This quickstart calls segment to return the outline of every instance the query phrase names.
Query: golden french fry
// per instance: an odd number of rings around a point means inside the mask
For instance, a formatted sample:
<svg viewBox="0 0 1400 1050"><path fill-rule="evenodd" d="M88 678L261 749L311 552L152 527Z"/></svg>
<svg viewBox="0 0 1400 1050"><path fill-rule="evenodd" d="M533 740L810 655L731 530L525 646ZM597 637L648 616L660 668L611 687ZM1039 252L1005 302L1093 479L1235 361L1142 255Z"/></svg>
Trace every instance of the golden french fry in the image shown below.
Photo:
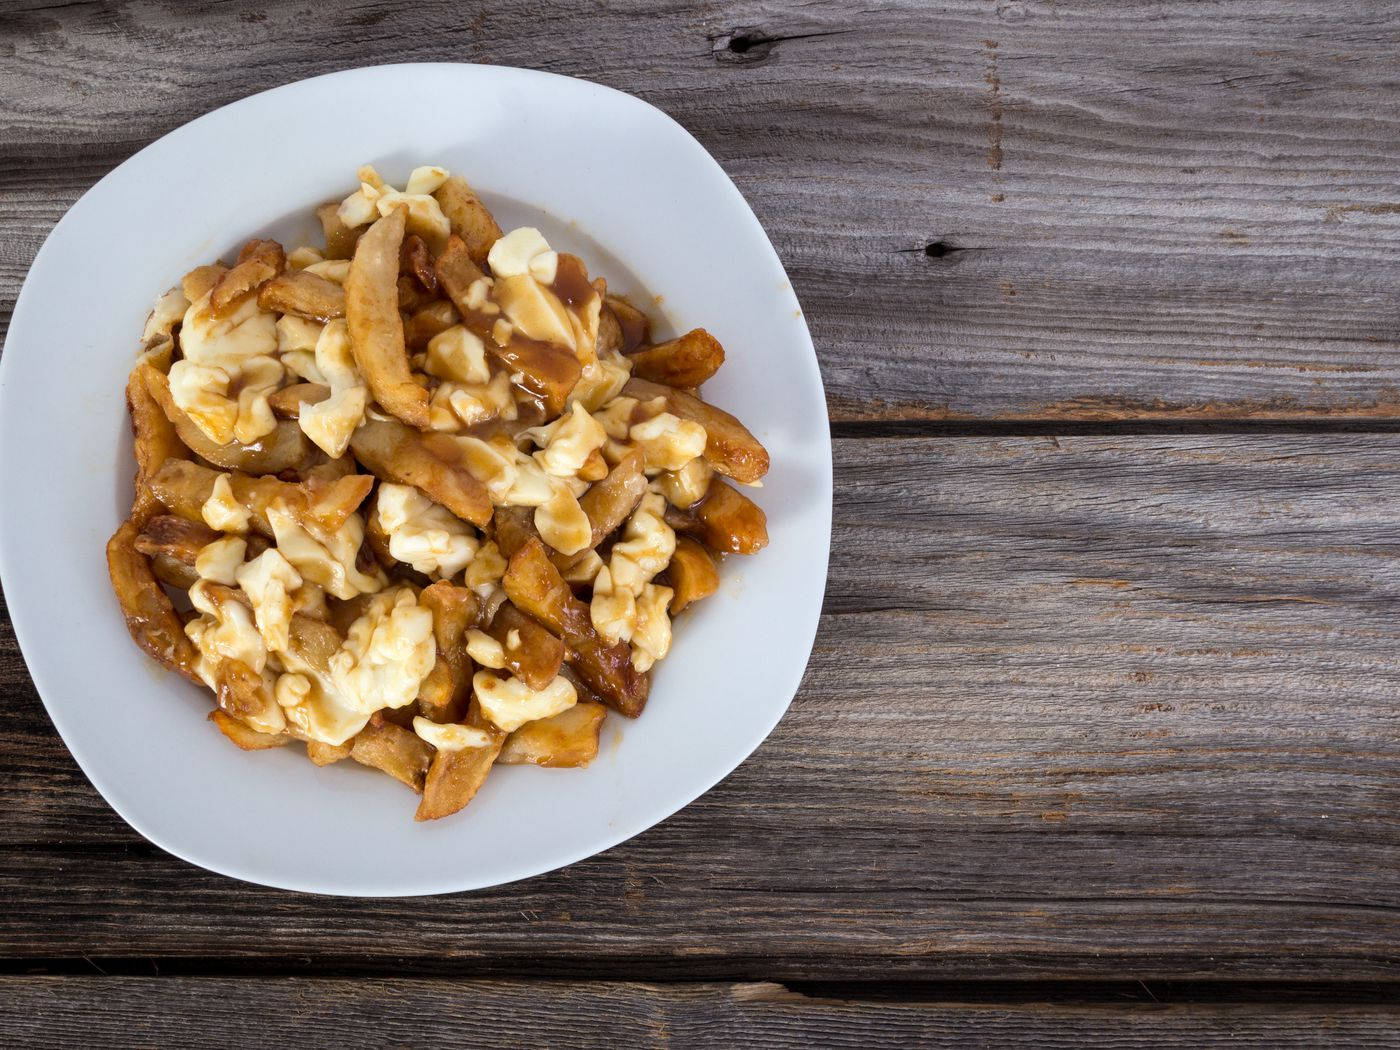
<svg viewBox="0 0 1400 1050"><path fill-rule="evenodd" d="M609 294L605 299L604 310L614 318L619 327L621 344L619 348L625 353L630 353L650 340L650 322L645 314L624 297Z"/></svg>
<svg viewBox="0 0 1400 1050"><path fill-rule="evenodd" d="M245 724L256 725L258 720L273 720L278 726L282 724L281 710L261 676L242 661L226 658L219 661L214 673L217 684L216 697L219 709Z"/></svg>
<svg viewBox="0 0 1400 1050"><path fill-rule="evenodd" d="M316 404L331 396L331 389L323 384L307 382L284 387L268 395L268 402L274 413L281 419L298 419L303 404Z"/></svg>
<svg viewBox="0 0 1400 1050"><path fill-rule="evenodd" d="M162 554L185 564L193 565L200 550L223 535L200 522L194 522L176 515L159 514L151 517L146 523L134 544L136 550L151 558Z"/></svg>
<svg viewBox="0 0 1400 1050"><path fill-rule="evenodd" d="M559 768L586 766L597 755L600 731L607 709L598 703L581 702L554 716L527 723L508 736L496 761L502 764L530 764Z"/></svg>
<svg viewBox="0 0 1400 1050"><path fill-rule="evenodd" d="M502 583L508 597L520 610L535 618L563 639L566 645L566 658L580 677L611 707L628 717L637 717L645 705L650 683L646 675L637 672L631 661L627 644L607 645L592 625L588 606L575 597L555 566L550 561L540 540L534 538L512 557Z"/></svg>
<svg viewBox="0 0 1400 1050"><path fill-rule="evenodd" d="M151 569L156 579L162 584L181 590L187 590L197 582L199 577L193 566L193 559L187 562L168 554L161 553L150 557Z"/></svg>
<svg viewBox="0 0 1400 1050"><path fill-rule="evenodd" d="M183 277L181 283L182 291L188 301L194 303L211 292L228 268L219 263L197 266Z"/></svg>
<svg viewBox="0 0 1400 1050"><path fill-rule="evenodd" d="M564 643L538 622L523 613L510 602L503 603L485 632L500 643L505 653L506 669L526 683L531 689L544 690L557 676L564 657Z"/></svg>
<svg viewBox="0 0 1400 1050"><path fill-rule="evenodd" d="M452 233L463 241L478 266L484 266L491 246L502 236L502 230L489 211L464 179L455 175L448 178L433 195L450 224Z"/></svg>
<svg viewBox="0 0 1400 1050"><path fill-rule="evenodd" d="M294 516L332 532L337 532L363 501L373 486L374 479L371 475L349 474L329 480L314 476L301 483L285 482L269 476L255 477L233 471L229 476L233 498L251 513L250 526L269 539L274 537L266 512L273 502L281 500ZM168 459L151 479L150 488L157 500L174 514L193 522L203 522L202 509L211 494L219 472L189 461Z"/></svg>
<svg viewBox="0 0 1400 1050"><path fill-rule="evenodd" d="M408 786L417 793L422 794L426 775L434 754L434 749L411 731L386 720L373 720L353 738L350 756L356 762L381 770Z"/></svg>
<svg viewBox="0 0 1400 1050"><path fill-rule="evenodd" d="M135 521L129 519L121 525L108 542L106 550L109 574L130 635L139 647L168 669L176 671L198 684L204 684L195 671L198 655L188 638L170 600L155 577L148 559L134 547L140 529Z"/></svg>
<svg viewBox="0 0 1400 1050"><path fill-rule="evenodd" d="M713 559L703 546L688 537L678 537L674 554L667 570L673 593L669 608L670 613L674 616L689 605L713 594L718 588L718 573Z"/></svg>
<svg viewBox="0 0 1400 1050"><path fill-rule="evenodd" d="M532 508L501 506L494 509L492 521L492 530L495 542L503 557L509 559L532 538L538 537L539 533L534 524Z"/></svg>
<svg viewBox="0 0 1400 1050"><path fill-rule="evenodd" d="M421 684L416 700L419 712L431 721L445 724L457 722L465 711L468 693L459 689L453 672L444 655L440 653L431 671Z"/></svg>
<svg viewBox="0 0 1400 1050"><path fill-rule="evenodd" d="M294 421L286 420L279 422L275 430L252 445L234 441L222 446L213 441L175 404L166 376L152 366L142 366L146 387L175 429L180 439L192 451L217 466L253 474L275 474L287 469L300 469L309 466L317 450Z"/></svg>
<svg viewBox="0 0 1400 1050"><path fill-rule="evenodd" d="M326 247L324 254L326 259L348 259L353 256L357 243L365 228L348 228L339 218L339 202L328 202L317 207L316 215L322 226Z"/></svg>
<svg viewBox="0 0 1400 1050"><path fill-rule="evenodd" d="M629 353L635 377L679 388L696 388L714 375L724 362L724 350L720 343L704 329L695 329L673 340L638 349Z"/></svg>
<svg viewBox="0 0 1400 1050"><path fill-rule="evenodd" d="M598 357L607 357L614 353L623 351L623 332L617 317L605 303L600 309L595 349Z"/></svg>
<svg viewBox="0 0 1400 1050"><path fill-rule="evenodd" d="M388 215L376 221L358 242L345 284L346 314L354 358L374 398L388 412L423 430L428 427L429 392L413 380L407 357L402 320L399 313L397 285L399 254L404 234L406 209L397 207Z"/></svg>
<svg viewBox="0 0 1400 1050"><path fill-rule="evenodd" d="M247 751L270 749L284 746L292 742L292 737L286 733L272 734L260 732L249 727L234 717L217 708L210 712L209 718L222 733L233 743L242 750Z"/></svg>
<svg viewBox="0 0 1400 1050"><path fill-rule="evenodd" d="M353 745L349 742L339 745L331 745L316 741L308 741L306 745L307 755L310 760L318 766L324 766L338 762L350 757Z"/></svg>
<svg viewBox="0 0 1400 1050"><path fill-rule="evenodd" d="M414 485L457 516L483 528L491 520L492 504L487 490L462 462L460 451L446 435L424 435L397 421L367 420L355 432L351 440L351 449L360 462L382 479L401 484Z"/></svg>
<svg viewBox="0 0 1400 1050"><path fill-rule="evenodd" d="M149 492L149 480L167 459L188 459L191 453L179 438L174 425L165 414L159 402L151 394L146 384L143 369L154 367L144 357L128 378L126 390L127 405L132 428L137 471L135 479L134 508L139 508L143 513L150 510L149 503L153 498Z"/></svg>
<svg viewBox="0 0 1400 1050"><path fill-rule="evenodd" d="M427 776L422 798L415 816L418 821L437 819L459 811L467 805L479 790L496 759L505 740L505 734L484 718L474 697L469 706L465 723L486 732L491 739L486 746L453 751L449 750L435 751Z"/></svg>
<svg viewBox="0 0 1400 1050"><path fill-rule="evenodd" d="M434 293L425 291L419 282L413 276L406 274L401 274L396 281L397 304L401 315L412 313L435 301Z"/></svg>
<svg viewBox="0 0 1400 1050"><path fill-rule="evenodd" d="M644 461L642 452L634 448L624 456L606 477L589 488L580 499L580 505L589 520L592 530L590 546L596 547L622 524L632 512L647 490L647 480L643 471Z"/></svg>
<svg viewBox="0 0 1400 1050"><path fill-rule="evenodd" d="M540 399L548 418L556 417L565 410L567 399L580 379L582 367L577 358L570 352L548 344L527 339L516 334L505 347L488 338L485 343L488 353L503 363L512 374L518 373L520 386Z"/></svg>
<svg viewBox="0 0 1400 1050"><path fill-rule="evenodd" d="M324 323L346 315L346 293L343 287L319 275L302 270L284 272L274 277L261 286L258 296L258 304L261 309L284 314L292 314Z"/></svg>
<svg viewBox="0 0 1400 1050"><path fill-rule="evenodd" d="M766 547L768 540L765 512L746 496L719 478L713 478L705 499L690 510L697 524L696 531L700 539L713 550L724 553L754 554Z"/></svg>
<svg viewBox="0 0 1400 1050"><path fill-rule="evenodd" d="M474 283L486 276L480 266L484 264L484 255L479 265L463 238L453 234L435 260L435 270L440 290L446 294L468 326L484 337L488 335L496 316L474 307L471 303L469 292Z"/></svg>
<svg viewBox="0 0 1400 1050"><path fill-rule="evenodd" d="M742 483L758 481L769 470L769 456L767 450L734 416L683 391L634 376L623 389L624 395L646 401L659 397L665 398L667 410L682 419L698 422L705 428L708 438L704 454L706 459L718 471Z"/></svg>
<svg viewBox="0 0 1400 1050"><path fill-rule="evenodd" d="M247 243L241 251L236 265L221 275L210 291L210 307L215 314L225 313L244 298L281 272L285 266L285 253L279 242L268 240L254 240Z"/></svg>

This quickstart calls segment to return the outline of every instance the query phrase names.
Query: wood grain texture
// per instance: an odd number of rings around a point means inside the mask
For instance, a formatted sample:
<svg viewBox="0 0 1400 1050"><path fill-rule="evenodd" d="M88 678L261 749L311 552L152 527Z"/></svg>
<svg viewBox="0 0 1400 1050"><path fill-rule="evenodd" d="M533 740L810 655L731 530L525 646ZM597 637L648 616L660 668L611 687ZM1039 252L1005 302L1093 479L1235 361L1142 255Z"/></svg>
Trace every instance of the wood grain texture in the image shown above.
<svg viewBox="0 0 1400 1050"><path fill-rule="evenodd" d="M491 891L426 900L342 901L257 889L198 871L145 844L105 807L75 768L38 706L8 633L0 642L0 863L0 957L233 960L245 965L451 974L806 979L1075 977L1392 978L1400 976L1400 661L1400 545L1395 538L1400 482L1393 437L1280 435L838 441L834 549L823 624L804 686L776 733L738 771L692 806L637 839L566 870Z"/></svg>
<svg viewBox="0 0 1400 1050"><path fill-rule="evenodd" d="M1208 1007L993 1006L952 1003L867 1003L805 997L774 983L659 985L650 984L325 980L285 979L274 981L185 978L0 978L0 1030L13 1050L70 1045L98 1048L246 1047L255 1028L259 1045L361 1048L464 1044L482 1048L543 1046L657 1048L671 1047L830 1048L1021 1046L1074 1049L1088 1045L1114 1048L1229 1046L1267 1050L1340 1046L1400 1047L1400 1008L1378 1007L1224 1005Z"/></svg>
<svg viewBox="0 0 1400 1050"><path fill-rule="evenodd" d="M675 116L721 161L768 228L807 310L836 419L1390 418L1400 417L1400 351L1395 303L1400 286L1400 135L1396 135L1400 7L1376 0L1195 3L1190 0L899 0L855 7L835 0L549 2L428 0L311 6L299 0L187 4L16 2L0 11L0 322L41 239L82 190L143 145L193 117L258 90L347 67L390 61L439 60L515 64L589 78L639 95Z"/></svg>

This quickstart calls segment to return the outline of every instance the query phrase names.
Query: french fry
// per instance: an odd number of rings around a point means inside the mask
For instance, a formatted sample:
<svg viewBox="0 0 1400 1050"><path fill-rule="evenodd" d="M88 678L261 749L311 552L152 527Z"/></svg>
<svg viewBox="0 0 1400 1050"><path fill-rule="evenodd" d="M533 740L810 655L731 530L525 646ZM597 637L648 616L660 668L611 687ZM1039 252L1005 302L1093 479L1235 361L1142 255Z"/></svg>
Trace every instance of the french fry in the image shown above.
<svg viewBox="0 0 1400 1050"><path fill-rule="evenodd" d="M195 671L198 655L188 638L170 600L155 577L148 559L134 547L140 529L134 520L129 519L121 525L108 542L106 550L109 574L130 635L139 647L169 670L176 671L197 684L204 684Z"/></svg>
<svg viewBox="0 0 1400 1050"><path fill-rule="evenodd" d="M194 303L211 292L228 268L218 263L199 266L188 272L181 280L182 291L188 301Z"/></svg>
<svg viewBox="0 0 1400 1050"><path fill-rule="evenodd" d="M134 450L137 467L133 508L141 514L151 512L154 498L149 491L149 480L167 459L188 459L191 453L179 438L174 425L165 414L158 400L152 396L146 384L144 370L154 367L145 356L129 376L126 391L127 404L133 435Z"/></svg>
<svg viewBox="0 0 1400 1050"><path fill-rule="evenodd" d="M210 307L215 314L225 313L244 298L281 272L285 266L285 253L279 242L268 240L254 240L248 242L241 251L236 265L222 274L210 291Z"/></svg>
<svg viewBox="0 0 1400 1050"><path fill-rule="evenodd" d="M508 597L520 610L535 618L564 640L567 659L577 673L607 704L627 717L637 717L644 707L649 689L649 679L632 666L629 648L624 644L606 645L592 625L588 606L575 597L555 566L550 561L541 542L535 538L512 557L502 583Z"/></svg>
<svg viewBox="0 0 1400 1050"><path fill-rule="evenodd" d="M274 413L281 419L298 419L303 404L316 404L331 396L331 389L323 384L307 382L284 387L268 395L268 402Z"/></svg>
<svg viewBox="0 0 1400 1050"><path fill-rule="evenodd" d="M714 375L724 363L724 350L720 343L705 329L695 329L673 340L641 348L629 353L635 377L679 388L696 388Z"/></svg>
<svg viewBox="0 0 1400 1050"><path fill-rule="evenodd" d="M464 713L468 694L458 689L458 684L445 657L440 653L429 674L422 682L416 700L419 712L431 721L445 724L456 722Z"/></svg>
<svg viewBox="0 0 1400 1050"><path fill-rule="evenodd" d="M450 224L452 233L464 242L473 260L480 266L484 266L491 246L502 236L502 230L489 211L464 179L455 175L448 178L433 195Z"/></svg>
<svg viewBox="0 0 1400 1050"><path fill-rule="evenodd" d="M500 506L495 508L492 520L492 526L495 542L503 557L509 559L531 539L540 536L534 524L533 512L530 508L520 507Z"/></svg>
<svg viewBox="0 0 1400 1050"><path fill-rule="evenodd" d="M551 717L527 723L508 736L497 759L501 765L532 764L547 767L568 768L585 766L597 756L600 730L607 710L602 704L579 702L572 707Z"/></svg>
<svg viewBox="0 0 1400 1050"><path fill-rule="evenodd" d="M511 373L520 375L520 386L540 399L547 414L551 418L563 413L569 395L577 384L583 367L573 354L554 346L515 335L506 346L501 346L492 339L486 339L487 352L504 364Z"/></svg>
<svg viewBox="0 0 1400 1050"><path fill-rule="evenodd" d="M592 530L590 547L596 547L622 524L632 512L647 490L647 480L643 470L643 454L639 449L633 449L627 453L604 479L591 486L580 499L580 505L589 520Z"/></svg>
<svg viewBox="0 0 1400 1050"><path fill-rule="evenodd" d="M410 234L405 237L401 251L400 264L401 272L411 274L425 291L436 294L438 288L438 280L432 255L423 239L415 234Z"/></svg>
<svg viewBox="0 0 1400 1050"><path fill-rule="evenodd" d="M667 411L682 419L698 422L705 428L708 438L704 454L706 459L718 471L742 483L758 481L769 470L769 456L767 450L734 416L683 391L634 376L623 389L623 394L645 402L660 396L665 398Z"/></svg>
<svg viewBox="0 0 1400 1050"><path fill-rule="evenodd" d="M222 446L213 441L175 404L166 376L153 367L145 365L142 373L147 389L174 427L180 440L192 451L217 466L253 474L275 474L288 469L301 469L309 465L317 450L294 421L281 421L272 433L250 445L234 441Z"/></svg>
<svg viewBox="0 0 1400 1050"><path fill-rule="evenodd" d="M384 409L421 430L428 427L428 391L413 380L408 364L402 320L399 313L397 285L399 254L404 234L406 209L397 207L388 215L376 221L358 242L345 284L347 321L354 357L372 395Z"/></svg>
<svg viewBox="0 0 1400 1050"><path fill-rule="evenodd" d="M261 309L284 314L292 314L324 323L346 315L346 293L343 287L319 275L302 270L284 272L274 277L261 286L258 296L258 304Z"/></svg>
<svg viewBox="0 0 1400 1050"><path fill-rule="evenodd" d="M403 783L417 793L422 794L426 775L434 753L432 748L411 731L386 720L373 720L353 738L350 755L354 761L386 773Z"/></svg>
<svg viewBox="0 0 1400 1050"><path fill-rule="evenodd" d="M455 306L449 300L436 300L416 311L404 321L405 341L408 348L415 351L423 349L433 337L459 323L461 318Z"/></svg>
<svg viewBox="0 0 1400 1050"><path fill-rule="evenodd" d="M604 307L615 319L619 326L621 338L620 350L625 353L629 353L648 342L650 337L650 322L645 314L624 297L609 294L605 299Z"/></svg>
<svg viewBox="0 0 1400 1050"><path fill-rule="evenodd" d="M291 743L293 738L285 733L272 734L260 732L249 727L224 711L217 708L210 712L208 717L223 734L241 750L250 751L278 748Z"/></svg>
<svg viewBox="0 0 1400 1050"><path fill-rule="evenodd" d="M713 550L724 553L754 554L766 547L768 540L765 512L746 496L719 478L713 478L705 499L690 510L696 522L696 531L700 539Z"/></svg>
<svg viewBox="0 0 1400 1050"><path fill-rule="evenodd" d="M371 475L351 474L330 480L311 478L302 483L284 482L274 477L249 475L235 472L229 474L232 496L251 514L250 526L267 538L275 538L266 512L273 502L281 500L293 516L331 532L338 531L368 495L374 481ZM167 460L151 479L150 488L157 500L173 513L192 522L203 522L202 507L210 497L219 472L185 460Z"/></svg>
<svg viewBox="0 0 1400 1050"><path fill-rule="evenodd" d="M482 747L457 750L441 750L434 753L415 819L419 821L438 819L459 811L467 805L479 790L496 759L505 740L505 734L483 717L478 703L473 697L464 723L487 732L490 738L489 743Z"/></svg>
<svg viewBox="0 0 1400 1050"><path fill-rule="evenodd" d="M194 568L193 558L188 563L170 554L159 553L149 558L152 572L160 583L185 592L198 581L199 577Z"/></svg>
<svg viewBox="0 0 1400 1050"><path fill-rule="evenodd" d="M481 268L484 263L484 256L479 264L466 243L461 237L453 234L435 260L435 270L440 290L446 294L469 327L484 337L488 336L496 315L475 308L471 303L469 292L474 283L486 276Z"/></svg>
<svg viewBox="0 0 1400 1050"><path fill-rule="evenodd" d="M674 616L691 604L715 593L718 588L718 573L713 559L703 546L691 538L677 537L676 548L667 570L673 593L669 608L670 613Z"/></svg>
<svg viewBox="0 0 1400 1050"><path fill-rule="evenodd" d="M318 766L324 766L336 763L350 757L353 745L349 742L338 745L332 745L317 741L308 741L306 745L307 755L310 760Z"/></svg>
<svg viewBox="0 0 1400 1050"><path fill-rule="evenodd" d="M435 301L434 294L424 290L420 283L412 276L407 274L401 274L396 281L396 292L398 308L401 314L410 314Z"/></svg>
<svg viewBox="0 0 1400 1050"><path fill-rule="evenodd" d="M492 506L488 492L483 485L467 468L460 458L461 454L448 435L424 435L397 421L370 419L357 429L351 439L351 448L357 459L383 480L415 486L459 517L483 528L491 520Z"/></svg>
<svg viewBox="0 0 1400 1050"><path fill-rule="evenodd" d="M326 245L325 259L348 259L353 256L358 241L365 228L349 228L338 218L339 202L328 202L316 208L316 215L321 224Z"/></svg>
<svg viewBox="0 0 1400 1050"><path fill-rule="evenodd" d="M606 303L600 308L595 350L599 357L607 357L614 353L623 351L623 331L617 317Z"/></svg>
<svg viewBox="0 0 1400 1050"><path fill-rule="evenodd" d="M135 549L151 558L161 555L171 557L185 564L193 565L200 550L223 535L200 522L194 522L176 515L159 514L151 517L146 523L134 543Z"/></svg>
<svg viewBox="0 0 1400 1050"><path fill-rule="evenodd" d="M564 657L564 643L538 622L523 613L513 603L507 602L501 606L486 633L500 643L505 653L506 669L526 683L531 689L544 690L557 676Z"/></svg>

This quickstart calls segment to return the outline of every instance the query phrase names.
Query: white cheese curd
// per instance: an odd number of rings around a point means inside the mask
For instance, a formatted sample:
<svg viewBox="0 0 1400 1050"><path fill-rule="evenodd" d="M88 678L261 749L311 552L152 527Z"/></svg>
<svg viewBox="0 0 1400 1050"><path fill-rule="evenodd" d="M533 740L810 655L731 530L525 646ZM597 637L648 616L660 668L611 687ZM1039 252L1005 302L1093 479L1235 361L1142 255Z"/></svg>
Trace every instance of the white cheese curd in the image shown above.
<svg viewBox="0 0 1400 1050"><path fill-rule="evenodd" d="M386 579L377 565L371 574L359 570L356 561L364 536L364 521L358 513L350 514L339 531L330 533L311 522L300 522L280 499L268 507L267 515L279 550L304 578L320 585L335 598L346 599L362 594L379 592L386 585Z"/></svg>
<svg viewBox="0 0 1400 1050"><path fill-rule="evenodd" d="M502 731L511 732L528 722L550 717L574 706L577 700L576 688L565 678L557 677L542 690L532 690L520 679L512 677L503 679L487 671L478 671L473 678L473 688L484 714Z"/></svg>
<svg viewBox="0 0 1400 1050"><path fill-rule="evenodd" d="M247 508L234 498L231 487L229 474L223 473L216 478L210 495L201 508L201 515L206 524L211 528L221 532L241 534L248 532L251 515Z"/></svg>
<svg viewBox="0 0 1400 1050"><path fill-rule="evenodd" d="M435 723L421 716L415 716L412 723L415 734L439 751L454 751L484 747L492 743L493 737L484 730L459 724L445 724Z"/></svg>
<svg viewBox="0 0 1400 1050"><path fill-rule="evenodd" d="M446 509L431 500L415 487L381 482L378 491L376 512L379 524L388 537L390 554L399 561L410 565L417 571L435 578L448 578L463 570L475 556L478 546L472 529Z"/></svg>

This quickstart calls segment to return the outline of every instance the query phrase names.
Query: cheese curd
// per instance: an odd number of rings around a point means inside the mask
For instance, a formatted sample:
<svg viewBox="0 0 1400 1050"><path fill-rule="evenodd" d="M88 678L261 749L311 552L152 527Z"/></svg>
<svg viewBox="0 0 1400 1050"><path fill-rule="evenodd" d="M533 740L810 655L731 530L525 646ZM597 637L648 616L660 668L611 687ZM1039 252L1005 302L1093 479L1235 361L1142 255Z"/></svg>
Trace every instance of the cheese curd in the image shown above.
<svg viewBox="0 0 1400 1050"><path fill-rule="evenodd" d="M535 508L533 519L535 527L543 541L553 549L565 555L574 555L587 548L591 544L592 526L576 495L561 481L556 485L550 498Z"/></svg>
<svg viewBox="0 0 1400 1050"><path fill-rule="evenodd" d="M183 358L172 365L168 379L173 400L211 440L223 446L235 440L249 445L272 431L277 425L266 397L280 386L285 371L275 356L278 343L275 315L260 310L251 296L220 317L211 312L208 293L188 307L181 322L179 341Z"/></svg>
<svg viewBox="0 0 1400 1050"><path fill-rule="evenodd" d="M363 420L368 401L368 391L355 363L347 323L342 319L336 319L325 325L318 338L315 351L316 366L331 388L331 395L321 402L302 405L298 417L300 428L329 457L338 458L345 453L354 431Z"/></svg>
<svg viewBox="0 0 1400 1050"><path fill-rule="evenodd" d="M240 566L235 573L236 581L252 604L255 624L267 648L275 653L288 649L293 606L291 594L302 585L302 577L276 548L269 548L253 560Z"/></svg>
<svg viewBox="0 0 1400 1050"><path fill-rule="evenodd" d="M348 277L350 266L350 260L342 259L331 259L313 263L305 268L307 272L323 278L337 284L343 285Z"/></svg>
<svg viewBox="0 0 1400 1050"><path fill-rule="evenodd" d="M243 534L248 531L251 515L248 509L234 497L231 487L229 474L224 473L217 476L210 495L201 508L201 515L205 523L214 530L229 533Z"/></svg>
<svg viewBox="0 0 1400 1050"><path fill-rule="evenodd" d="M409 231L432 240L445 240L450 233L450 224L432 193L448 178L448 171L435 167L418 168L411 174L405 191L399 191L387 184L372 166L364 165L359 170L360 188L344 199L337 212L341 222L351 229L368 224L400 207L406 207Z"/></svg>
<svg viewBox="0 0 1400 1050"><path fill-rule="evenodd" d="M511 328L511 332L503 342L498 336L495 340L505 346L515 331L529 339L550 344L572 352L576 351L574 328L568 308L552 291L529 274L502 276L497 274L494 285L494 299Z"/></svg>
<svg viewBox="0 0 1400 1050"><path fill-rule="evenodd" d="M236 585L236 572L243 563L246 552L246 540L236 536L228 536L205 545L197 554L195 561L195 570L200 579L229 586Z"/></svg>
<svg viewBox="0 0 1400 1050"><path fill-rule="evenodd" d="M590 618L596 630L609 642L633 641L642 630L650 646L664 650L669 644L669 619L665 625L664 644L661 626L655 622L655 594L647 591L652 579L668 565L675 551L676 535L664 519L665 499L657 492L647 492L628 520L622 540L614 544L607 566L597 571L590 607ZM651 602L646 611L647 621L643 621L642 600Z"/></svg>
<svg viewBox="0 0 1400 1050"><path fill-rule="evenodd" d="M670 412L663 412L630 427L629 440L642 450L647 472L677 471L703 453L707 440L706 430L700 424L691 420L682 420Z"/></svg>
<svg viewBox="0 0 1400 1050"><path fill-rule="evenodd" d="M397 560L411 565L413 569L434 578L449 578L463 570L475 556L478 544L470 527L441 506L431 500L415 487L382 482L379 486L376 511L379 525L388 537L390 554Z"/></svg>
<svg viewBox="0 0 1400 1050"><path fill-rule="evenodd" d="M557 677L542 690L533 690L520 679L513 677L503 679L487 671L478 671L473 678L473 688L484 714L501 730L511 732L528 722L550 717L574 706L578 699L575 687L565 678Z"/></svg>
<svg viewBox="0 0 1400 1050"><path fill-rule="evenodd" d="M185 625L185 632L200 654L195 667L196 672L209 686L218 691L217 672L219 663L224 659L237 660L257 673L262 673L267 665L268 654L261 635L254 625L251 611L240 602L230 599L216 599L209 590L209 582L202 580L190 588L189 595L193 608L202 615Z"/></svg>
<svg viewBox="0 0 1400 1050"><path fill-rule="evenodd" d="M482 729L459 724L445 724L435 723L421 716L415 716L412 723L415 734L439 751L456 751L489 746L493 741L492 735Z"/></svg>
<svg viewBox="0 0 1400 1050"><path fill-rule="evenodd" d="M432 393L429 410L430 427L435 430L456 431L498 418L509 421L517 418L518 411L511 388L509 376L502 372L496 374L488 383L464 383L444 381Z"/></svg>
<svg viewBox="0 0 1400 1050"><path fill-rule="evenodd" d="M635 623L631 636L632 651L631 658L634 667L641 672L647 671L669 652L672 634L668 607L674 593L671 588L649 583L643 589L635 604Z"/></svg>
<svg viewBox="0 0 1400 1050"><path fill-rule="evenodd" d="M568 399L570 403L579 403L591 413L596 413L599 409L615 400L631 376L631 362L623 355L614 353L605 357L597 358L582 368L580 379L571 392ZM609 434L621 439L627 437L625 428L620 435Z"/></svg>
<svg viewBox="0 0 1400 1050"><path fill-rule="evenodd" d="M551 284L557 275L558 255L550 246L539 230L533 227L521 227L510 231L495 241L488 253L487 261L493 275L497 278L505 277L530 276L540 283Z"/></svg>
<svg viewBox="0 0 1400 1050"><path fill-rule="evenodd" d="M593 410L594 419L600 423L610 438L616 441L628 441L633 415L639 402L635 399L625 396L611 398L600 410Z"/></svg>
<svg viewBox="0 0 1400 1050"><path fill-rule="evenodd" d="M320 251L310 246L301 246L286 254L286 263L289 270L300 270L318 262L323 261L324 257Z"/></svg>
<svg viewBox="0 0 1400 1050"><path fill-rule="evenodd" d="M566 478L576 476L592 452L600 448L607 442L608 436L602 425L593 419L583 404L575 401L567 412L551 423L522 431L520 436L533 442L539 449L533 457L547 473L556 477Z"/></svg>
<svg viewBox="0 0 1400 1050"><path fill-rule="evenodd" d="M714 471L703 457L698 456L676 471L663 471L654 479L653 484L674 507L686 509L693 506L707 495Z"/></svg>
<svg viewBox="0 0 1400 1050"><path fill-rule="evenodd" d="M420 685L430 672L436 660L432 612L419 605L411 588L401 587L375 595L369 602L365 612L350 627L341 650L329 658L329 673L337 694L347 707L368 716L383 708L401 708L417 698Z"/></svg>
<svg viewBox="0 0 1400 1050"><path fill-rule="evenodd" d="M466 633L465 649L473 662L483 667L493 669L503 669L506 665L506 656L504 648L499 641L479 629L471 628Z"/></svg>
<svg viewBox="0 0 1400 1050"><path fill-rule="evenodd" d="M459 324L446 329L428 341L424 370L430 375L464 384L485 384L491 380L491 372L486 360L485 345L481 338Z"/></svg>
<svg viewBox="0 0 1400 1050"><path fill-rule="evenodd" d="M508 567L508 563L494 541L487 541L481 545L472 561L467 567L464 578L465 585L480 597L484 598L500 591L500 583Z"/></svg>
<svg viewBox="0 0 1400 1050"><path fill-rule="evenodd" d="M386 577L376 565L372 573L363 571L357 566L357 559L364 537L364 521L358 513L351 513L339 531L331 533L310 521L300 521L279 498L268 507L267 514L279 550L304 578L324 587L329 594L339 599L349 599L361 594L378 592L386 586Z"/></svg>

